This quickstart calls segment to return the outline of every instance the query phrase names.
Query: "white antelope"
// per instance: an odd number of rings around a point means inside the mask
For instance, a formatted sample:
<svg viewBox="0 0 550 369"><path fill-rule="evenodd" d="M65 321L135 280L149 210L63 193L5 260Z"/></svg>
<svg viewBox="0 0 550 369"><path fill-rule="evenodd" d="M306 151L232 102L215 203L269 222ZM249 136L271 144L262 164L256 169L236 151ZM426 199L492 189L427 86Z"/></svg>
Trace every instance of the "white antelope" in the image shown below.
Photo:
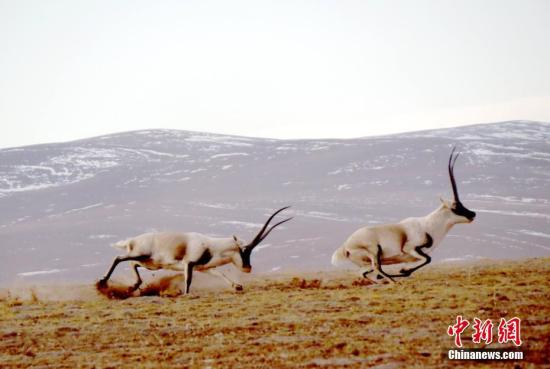
<svg viewBox="0 0 550 369"><path fill-rule="evenodd" d="M442 204L431 213L423 217L407 218L396 224L380 225L360 228L351 235L342 246L337 249L332 256L332 263L336 266L339 262L347 259L359 266L361 275L375 282L385 278L393 282L392 277L406 277L416 270L432 262L429 254L444 238L451 228L457 223L471 223L477 214L464 206L459 199L454 173L454 166L459 154L453 157L455 149L454 147L449 158L448 170L454 197L452 202L441 199ZM383 271L381 265L407 263L397 275L390 275Z"/></svg>
<svg viewBox="0 0 550 369"><path fill-rule="evenodd" d="M185 286L185 294L188 294L192 279L193 270L205 272L221 277L237 290L242 290L242 286L230 279L222 273L212 268L226 264L232 263L243 272L250 273L252 268L250 261L253 249L266 238L274 228L292 219L288 218L277 223L267 229L270 222L276 215L289 207L283 207L271 215L254 239L250 243L246 244L235 236L226 238L214 238L198 233L172 233L168 232L156 233L148 233L116 243L114 247L125 249L126 255L116 257L109 271L97 284L101 287L105 287L109 278L118 264L125 261L131 261L137 280L133 286L132 291L136 290L143 283L137 269L141 266L151 270L166 269L184 272Z"/></svg>

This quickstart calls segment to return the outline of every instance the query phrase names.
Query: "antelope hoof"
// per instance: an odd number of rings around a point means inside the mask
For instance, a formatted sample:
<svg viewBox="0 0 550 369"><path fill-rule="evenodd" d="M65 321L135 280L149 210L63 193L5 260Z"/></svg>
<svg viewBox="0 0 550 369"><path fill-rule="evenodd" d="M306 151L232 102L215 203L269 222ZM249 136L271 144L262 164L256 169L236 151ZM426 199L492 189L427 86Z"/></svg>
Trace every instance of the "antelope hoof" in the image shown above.
<svg viewBox="0 0 550 369"><path fill-rule="evenodd" d="M372 268L371 270L366 271L363 273L362 274L363 278L370 279L368 276L369 274L373 272Z"/></svg>
<svg viewBox="0 0 550 369"><path fill-rule="evenodd" d="M401 275L405 276L409 276L411 275L411 271L405 269L401 269L400 272Z"/></svg>
<svg viewBox="0 0 550 369"><path fill-rule="evenodd" d="M103 288L107 287L107 279L104 278L102 279L97 282L97 286L101 288Z"/></svg>
<svg viewBox="0 0 550 369"><path fill-rule="evenodd" d="M234 285L235 290L238 291L243 291L243 286L239 284L235 284L237 285Z"/></svg>

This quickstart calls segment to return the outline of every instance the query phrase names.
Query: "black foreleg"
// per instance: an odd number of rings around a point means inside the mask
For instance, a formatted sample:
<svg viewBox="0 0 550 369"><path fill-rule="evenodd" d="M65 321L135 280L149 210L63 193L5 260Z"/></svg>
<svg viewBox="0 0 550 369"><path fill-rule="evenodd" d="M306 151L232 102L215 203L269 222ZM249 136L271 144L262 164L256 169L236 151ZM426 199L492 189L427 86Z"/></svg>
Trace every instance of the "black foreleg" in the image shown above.
<svg viewBox="0 0 550 369"><path fill-rule="evenodd" d="M107 282L110 277L114 271L117 265L121 262L128 260L127 258L119 256L117 256L114 260L108 272L107 273L99 282L100 285L106 285Z"/></svg>
<svg viewBox="0 0 550 369"><path fill-rule="evenodd" d="M151 256L147 255L142 255L140 256L120 256L116 257L108 272L99 282L100 285L106 285L107 282L111 276L118 264L121 262L133 260L134 261L143 261L147 260Z"/></svg>
<svg viewBox="0 0 550 369"><path fill-rule="evenodd" d="M415 271L431 262L432 258L421 249L426 248L430 248L433 244L433 240L431 236L427 233L426 232L426 236L427 240L425 244L415 247L415 251L424 258L424 262L421 264L413 268L409 269L402 269L400 270L400 274L396 275L392 275L392 277L407 277L409 276Z"/></svg>
<svg viewBox="0 0 550 369"><path fill-rule="evenodd" d="M193 271L193 270L195 263L189 263L187 267L186 276L186 287L185 294L188 294L190 290L190 286L192 281Z"/></svg>
<svg viewBox="0 0 550 369"><path fill-rule="evenodd" d="M401 268L400 273L405 276L410 276L413 272L422 267L430 263L431 261L431 257L427 254L422 251L422 248L427 246L419 246L415 248L416 252L425 258L425 260L422 264L410 269L402 269Z"/></svg>
<svg viewBox="0 0 550 369"><path fill-rule="evenodd" d="M377 256L376 254L377 260L378 271L384 276L387 277L390 281L394 282L393 278L385 272L382 269L381 256L382 258L382 250L381 245L378 245ZM377 279L380 279L379 276L377 276Z"/></svg>

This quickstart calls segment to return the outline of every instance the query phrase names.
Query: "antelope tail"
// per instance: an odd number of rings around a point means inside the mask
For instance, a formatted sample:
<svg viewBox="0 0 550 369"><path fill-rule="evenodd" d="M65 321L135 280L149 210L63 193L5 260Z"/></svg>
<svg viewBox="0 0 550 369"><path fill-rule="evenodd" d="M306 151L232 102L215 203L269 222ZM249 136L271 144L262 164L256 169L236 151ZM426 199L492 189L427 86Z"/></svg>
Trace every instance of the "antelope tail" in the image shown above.
<svg viewBox="0 0 550 369"><path fill-rule="evenodd" d="M336 266L341 262L347 259L347 253L344 248L344 246L341 246L334 252L332 256L331 263L335 266Z"/></svg>
<svg viewBox="0 0 550 369"><path fill-rule="evenodd" d="M113 244L110 245L115 248L127 250L131 241L131 239L129 239L125 240L119 241Z"/></svg>

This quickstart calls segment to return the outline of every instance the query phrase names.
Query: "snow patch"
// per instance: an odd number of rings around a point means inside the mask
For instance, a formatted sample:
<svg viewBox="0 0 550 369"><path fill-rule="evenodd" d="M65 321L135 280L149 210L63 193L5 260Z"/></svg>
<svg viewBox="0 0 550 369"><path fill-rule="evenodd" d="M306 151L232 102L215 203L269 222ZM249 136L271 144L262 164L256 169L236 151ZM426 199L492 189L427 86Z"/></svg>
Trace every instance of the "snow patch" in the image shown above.
<svg viewBox="0 0 550 369"><path fill-rule="evenodd" d="M477 156L483 157L494 156L498 156L508 158L521 159L525 159L538 160L543 161L550 162L550 153L532 151L527 153L503 152L497 152L486 149L480 148L472 149L472 153Z"/></svg>
<svg viewBox="0 0 550 369"><path fill-rule="evenodd" d="M17 275L22 277L26 277L38 275L51 274L63 272L69 270L67 269L51 269L47 270L43 270L27 272L18 273Z"/></svg>
<svg viewBox="0 0 550 369"><path fill-rule="evenodd" d="M255 248L255 250L260 250L271 247L273 245L269 243L263 243L258 245Z"/></svg>
<svg viewBox="0 0 550 369"><path fill-rule="evenodd" d="M296 211L296 214L302 216L321 219L327 220L342 221L348 221L348 219L341 217L340 218L337 214L324 212L315 211L311 211L307 212Z"/></svg>
<svg viewBox="0 0 550 369"><path fill-rule="evenodd" d="M206 168L199 168L192 170L188 173L196 173L204 171L208 171L207 170Z"/></svg>
<svg viewBox="0 0 550 369"><path fill-rule="evenodd" d="M312 147L308 150L313 151L322 151L330 149L330 148L331 147L327 146L316 145Z"/></svg>
<svg viewBox="0 0 550 369"><path fill-rule="evenodd" d="M167 157L178 158L186 158L190 156L186 154L184 154L182 155L156 151L155 150L145 149L141 149L140 151L151 154L151 155Z"/></svg>
<svg viewBox="0 0 550 369"><path fill-rule="evenodd" d="M337 188L338 191L348 190L351 189L351 186L347 184L340 184L342 185L338 185Z"/></svg>
<svg viewBox="0 0 550 369"><path fill-rule="evenodd" d="M101 263L91 263L89 264L85 264L79 265L82 267L89 268L104 265Z"/></svg>
<svg viewBox="0 0 550 369"><path fill-rule="evenodd" d="M223 224L227 224L241 226L245 228L260 228L264 225L262 224L254 223L238 221L222 221L219 223Z"/></svg>
<svg viewBox="0 0 550 369"><path fill-rule="evenodd" d="M230 210L238 208L234 205L222 203L213 203L195 202L190 203L193 205L210 208L219 209L228 209Z"/></svg>
<svg viewBox="0 0 550 369"><path fill-rule="evenodd" d="M297 151L298 149L297 147L293 146L278 146L280 147L276 147L275 150L280 151Z"/></svg>
<svg viewBox="0 0 550 369"><path fill-rule="evenodd" d="M546 238L550 239L550 234L528 230L525 230L521 229L523 230L518 230L518 234L519 233L527 235L539 237Z"/></svg>
<svg viewBox="0 0 550 369"><path fill-rule="evenodd" d="M90 234L89 239L100 239L100 240L104 239L108 239L116 237L116 236L109 234L98 234L96 235L91 235Z"/></svg>
<svg viewBox="0 0 550 369"><path fill-rule="evenodd" d="M533 212L510 211L502 210L497 210L479 209L475 209L475 211L482 213L488 213L501 215L514 216L525 217L536 218L549 219L550 221L550 214L537 213Z"/></svg>
<svg viewBox="0 0 550 369"><path fill-rule="evenodd" d="M209 158L211 159L227 157L238 156L249 156L249 154L244 152L236 152L232 153L226 153L213 155Z"/></svg>
<svg viewBox="0 0 550 369"><path fill-rule="evenodd" d="M83 207L79 208L71 209L67 211L64 212L64 214L68 214L72 213L77 212L88 210L93 208L98 207L103 205L102 201L101 203L98 203Z"/></svg>
<svg viewBox="0 0 550 369"><path fill-rule="evenodd" d="M469 198L480 199L497 200L501 201L517 203L517 202L521 203L530 204L536 203L545 204L550 204L550 201L546 200L547 199L533 198L525 197L507 196L487 195L483 195L472 194L468 195Z"/></svg>
<svg viewBox="0 0 550 369"><path fill-rule="evenodd" d="M204 135L192 135L185 138L185 141L190 142L200 142L217 143L230 146L234 146L249 147L254 145L250 143L253 139L241 137L215 136L209 135Z"/></svg>

